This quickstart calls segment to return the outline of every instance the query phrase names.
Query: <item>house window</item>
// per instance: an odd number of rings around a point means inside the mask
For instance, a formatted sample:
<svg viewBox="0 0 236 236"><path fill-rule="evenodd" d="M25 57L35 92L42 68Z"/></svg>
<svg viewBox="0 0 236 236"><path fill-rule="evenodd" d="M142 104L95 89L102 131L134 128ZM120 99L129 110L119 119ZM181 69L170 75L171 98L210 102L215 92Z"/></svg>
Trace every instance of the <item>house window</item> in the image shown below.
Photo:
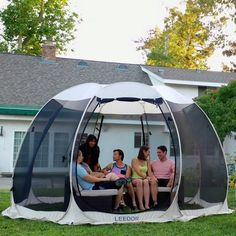
<svg viewBox="0 0 236 236"><path fill-rule="evenodd" d="M54 167L68 167L68 165L70 154L71 149L69 146L69 134L67 133L59 133L59 132L54 134L54 156L53 163Z"/></svg>
<svg viewBox="0 0 236 236"><path fill-rule="evenodd" d="M23 141L25 133L24 131L18 131L14 132L14 142L13 157L13 166L15 166L17 155Z"/></svg>
<svg viewBox="0 0 236 236"><path fill-rule="evenodd" d="M34 150L36 150L38 145L40 145L40 147L37 153L37 155L35 159L35 167L48 167L48 163L49 149L49 133L47 133L42 141L42 143L39 142L41 142L42 134L41 132L36 132L34 138Z"/></svg>
<svg viewBox="0 0 236 236"><path fill-rule="evenodd" d="M143 137L142 132L135 132L134 135L134 148L139 148L143 145L144 141L143 143ZM147 145L148 147L149 143L149 137L148 133L144 133L145 139L145 145Z"/></svg>

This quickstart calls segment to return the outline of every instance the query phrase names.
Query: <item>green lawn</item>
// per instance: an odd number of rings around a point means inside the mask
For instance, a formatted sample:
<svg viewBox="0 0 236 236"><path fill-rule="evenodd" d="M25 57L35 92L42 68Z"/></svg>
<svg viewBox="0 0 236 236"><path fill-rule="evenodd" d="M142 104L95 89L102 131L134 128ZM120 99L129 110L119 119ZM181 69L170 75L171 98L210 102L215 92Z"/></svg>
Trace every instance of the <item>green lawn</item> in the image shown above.
<svg viewBox="0 0 236 236"><path fill-rule="evenodd" d="M86 235L92 236L97 235L106 236L113 235L111 236L125 235L129 236L144 235L153 235L151 236L160 235L172 235L176 236L179 235L183 236L186 235L191 236L198 235L203 236L212 235L217 236L236 235L236 211L232 214L228 215L221 215L204 217L198 218L188 222L153 223L120 224L106 225L95 226L89 225L80 225L74 226L62 225L46 222L26 220L22 219L14 220L0 216L0 235L3 236L24 236L28 235L32 236L45 235L55 236L70 235ZM0 193L0 212L9 206L9 192L1 190ZM236 196L235 190L231 190L228 197L229 203L229 207L236 210Z"/></svg>

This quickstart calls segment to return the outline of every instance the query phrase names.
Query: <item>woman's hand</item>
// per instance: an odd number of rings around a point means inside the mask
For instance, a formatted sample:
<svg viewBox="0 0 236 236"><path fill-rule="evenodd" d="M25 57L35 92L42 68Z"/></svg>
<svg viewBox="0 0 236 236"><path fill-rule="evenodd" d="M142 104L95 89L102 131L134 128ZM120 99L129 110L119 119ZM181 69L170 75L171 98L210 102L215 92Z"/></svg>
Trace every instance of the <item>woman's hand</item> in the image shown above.
<svg viewBox="0 0 236 236"><path fill-rule="evenodd" d="M150 182L151 181L151 177L149 176L147 176L146 179Z"/></svg>
<svg viewBox="0 0 236 236"><path fill-rule="evenodd" d="M147 176L147 178L146 178L149 182L153 182L154 181L158 182L157 178L154 176Z"/></svg>

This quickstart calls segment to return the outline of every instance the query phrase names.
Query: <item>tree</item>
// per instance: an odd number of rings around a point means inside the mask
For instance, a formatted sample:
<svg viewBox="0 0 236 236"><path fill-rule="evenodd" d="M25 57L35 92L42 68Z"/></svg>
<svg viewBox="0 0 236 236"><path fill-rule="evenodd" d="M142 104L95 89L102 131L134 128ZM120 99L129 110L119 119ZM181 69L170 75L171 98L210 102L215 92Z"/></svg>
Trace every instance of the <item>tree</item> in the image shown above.
<svg viewBox="0 0 236 236"><path fill-rule="evenodd" d="M6 52L7 50L7 44L3 41L4 42L0 42L0 52Z"/></svg>
<svg viewBox="0 0 236 236"><path fill-rule="evenodd" d="M220 31L217 35L213 34L211 30L213 26L219 28L227 20L223 16L220 20L214 20L214 24L209 24L209 20L205 20L207 15L209 19L209 13L213 17L218 15L215 13L211 13L210 7L202 9L198 3L198 1L192 0L187 0L186 5L186 11L183 13L176 8L169 9L169 16L165 20L165 29L162 31L157 28L151 32L147 39L142 39L138 42L143 45L137 49L139 50L143 50L147 56L147 64L152 65L180 68L197 69L207 69L206 59L213 54L216 44L220 44L224 38Z"/></svg>
<svg viewBox="0 0 236 236"><path fill-rule="evenodd" d="M227 49L223 51L223 55L227 56L228 57L236 56L236 41L234 42L233 43L232 41L228 43L228 49ZM231 66L224 65L223 68L224 71L236 72L236 61L232 61L230 62Z"/></svg>
<svg viewBox="0 0 236 236"><path fill-rule="evenodd" d="M60 51L66 51L65 47L67 43L74 39L75 24L78 19L78 15L74 12L70 13L68 9L68 0L11 0L6 9L0 11L0 19L4 27L2 37L9 52L16 52L25 54L40 55L41 53L41 44L46 40L50 40L56 42L57 49Z"/></svg>
<svg viewBox="0 0 236 236"><path fill-rule="evenodd" d="M197 102L200 106L206 113L212 122L222 142L223 142L226 135L230 135L231 131L236 131L236 80L232 80L227 86L222 87L217 90L207 90L206 94L202 96L197 99Z"/></svg>
<svg viewBox="0 0 236 236"><path fill-rule="evenodd" d="M211 11L212 12L219 12L219 14L223 15L227 18L231 20L231 21L235 26L236 24L236 1L234 0L197 0L198 4L200 5L202 9L207 9ZM233 58L230 63L230 66L224 65L222 70L227 71L236 72L236 63L235 59L236 53L236 41L231 39L232 40L226 40L222 45L223 51L223 55L229 57ZM236 33L236 31L233 32Z"/></svg>

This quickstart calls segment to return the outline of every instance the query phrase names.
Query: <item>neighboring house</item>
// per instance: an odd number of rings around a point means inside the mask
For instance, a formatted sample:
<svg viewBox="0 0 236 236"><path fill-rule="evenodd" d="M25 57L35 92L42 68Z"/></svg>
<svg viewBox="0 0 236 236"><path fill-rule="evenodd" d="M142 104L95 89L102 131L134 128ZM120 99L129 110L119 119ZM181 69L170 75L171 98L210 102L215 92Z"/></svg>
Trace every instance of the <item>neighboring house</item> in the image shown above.
<svg viewBox="0 0 236 236"><path fill-rule="evenodd" d="M56 58L54 53L46 52L43 57L8 54L0 54L0 151L0 174L8 174L12 173L15 159L25 132L26 132L34 116L48 100L61 91L78 84L89 82L93 82L106 84L115 82L126 81L139 82L151 85L156 85L163 83L175 89L185 95L192 98L199 96L208 88L216 88L226 84L231 80L236 79L236 73L227 73L196 70L176 69L142 65L93 61L76 59ZM107 123L104 129L103 139L100 141L109 140L109 132L117 133L115 137L113 134L113 143L119 142L120 132L124 127L127 133L126 138L128 143L133 145L133 149L128 152L126 160L128 161L136 155L142 140L139 126L127 124L114 124L111 120L112 126ZM152 139L159 140L160 143L154 143L150 138L149 143L156 147L159 144L165 144L171 148L168 131L164 123L160 122L158 128L158 134L152 136ZM62 130L49 135L48 142L42 152L42 164L48 162L47 158L51 152L56 152L56 150L49 150L49 142L52 143L60 142L60 135L66 135L65 131ZM235 155L236 140L233 138L229 139L225 145L231 154ZM107 159L102 159L102 164L111 160L111 153L104 153L105 156L110 155ZM89 127L92 133L94 127ZM58 163L51 163L52 166Z"/></svg>
<svg viewBox="0 0 236 236"><path fill-rule="evenodd" d="M218 72L209 71L201 70L191 70L171 68L159 67L142 65L142 70L148 74L151 81L153 85L164 84L169 86L188 97L193 98L198 97L204 94L207 89L215 89L228 84L232 80L236 80L236 73ZM228 162L232 163L232 159L236 160L236 133L231 131L231 135L227 136L224 141L223 145L226 156Z"/></svg>
<svg viewBox="0 0 236 236"><path fill-rule="evenodd" d="M203 95L207 88L212 89L217 88L228 84L232 80L236 80L236 73L216 72L212 71L200 70L190 70L184 69L170 68L151 66L142 65L141 67L143 71L147 73L153 85L164 84L175 89L179 92L191 98L194 98Z"/></svg>

